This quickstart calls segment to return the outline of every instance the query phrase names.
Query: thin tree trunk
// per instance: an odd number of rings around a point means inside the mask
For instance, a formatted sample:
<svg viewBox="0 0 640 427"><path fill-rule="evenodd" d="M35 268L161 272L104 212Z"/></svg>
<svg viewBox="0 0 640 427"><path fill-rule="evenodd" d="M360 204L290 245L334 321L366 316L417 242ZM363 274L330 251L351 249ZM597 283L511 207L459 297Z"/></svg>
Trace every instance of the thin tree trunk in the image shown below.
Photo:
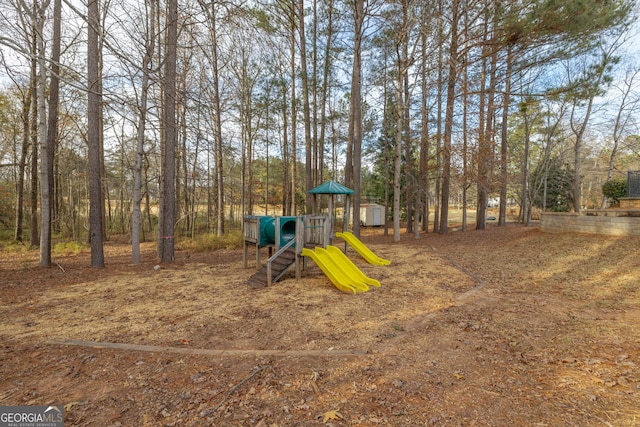
<svg viewBox="0 0 640 427"><path fill-rule="evenodd" d="M387 107L389 103L388 89L387 62L387 53L385 49L384 53L383 82L383 98L384 102L383 109L383 121L384 171L384 205L385 209L384 226L384 235L388 237L389 231L389 215L390 179L390 172L389 174L391 156L389 142L390 126L389 113Z"/></svg>
<svg viewBox="0 0 640 427"><path fill-rule="evenodd" d="M487 107L484 137L486 157L485 156L486 167L485 186L487 194L487 202L489 193L492 189L491 178L493 175L493 163L495 127L495 100L497 80L497 48L493 45L497 42L492 38L489 43L492 50L489 74L489 86L487 90ZM484 209L483 218L485 218L486 209L488 206L488 202Z"/></svg>
<svg viewBox="0 0 640 427"><path fill-rule="evenodd" d="M442 95L444 62L443 56L444 48L444 28L443 17L444 11L443 0L438 0L438 63L437 67L438 71L437 84L437 100L436 143L435 151L436 159L436 167L434 215L434 223L433 228L434 232L439 230L440 212L441 174L442 176L442 155L441 151L442 143Z"/></svg>
<svg viewBox="0 0 640 427"><path fill-rule="evenodd" d="M364 19L364 0L354 0L353 8L354 18L354 57L351 82L350 129L352 129L349 142L352 147L352 172L353 188L354 192L352 200L352 218L353 226L352 231L356 236L360 237L360 213L361 191L361 167L362 145L362 84L361 79L362 75L361 64L362 43Z"/></svg>
<svg viewBox="0 0 640 427"><path fill-rule="evenodd" d="M477 170L477 191L476 230L484 230L486 227L486 212L488 201L489 169L489 157L490 151L485 128L485 119L486 115L485 108L487 61L487 39L488 31L486 18L485 20L484 39L484 45L483 49L480 80L479 103L478 147Z"/></svg>
<svg viewBox="0 0 640 427"><path fill-rule="evenodd" d="M311 89L311 104L312 110L311 115L312 137L312 161L313 163L311 181L312 179L312 188L320 184L321 169L322 167L321 155L319 151L318 131L319 122L318 111L319 107L318 102L319 91L318 84L318 70L319 66L318 61L318 0L312 0L313 7L312 28L312 66ZM317 206L314 206L318 198L311 198L311 212L317 212Z"/></svg>
<svg viewBox="0 0 640 427"><path fill-rule="evenodd" d="M459 0L453 0L451 5L452 11L452 17L450 33L449 58L449 70L447 86L447 100L445 118L445 125L443 145L443 161L440 226L439 232L442 234L448 233L448 214L450 190L451 158L451 146L455 97L455 87L457 79L458 33L459 7Z"/></svg>
<svg viewBox="0 0 640 427"><path fill-rule="evenodd" d="M100 117L102 90L100 78L99 28L100 14L98 0L90 0L88 4L88 40L87 49L88 102L87 125L90 209L89 218L89 236L91 248L91 267L104 267L103 238L103 217L102 181L101 179L102 161L100 145Z"/></svg>
<svg viewBox="0 0 640 427"><path fill-rule="evenodd" d="M463 120L462 127L463 137L462 160L463 164L462 179L462 231L467 232L468 220L467 216L468 198L467 193L470 186L469 181L471 180L469 176L468 157L468 103L469 93L468 86L469 83L467 54L465 52L463 76L463 109ZM465 34L467 29L465 26Z"/></svg>
<svg viewBox="0 0 640 427"><path fill-rule="evenodd" d="M418 202L422 207L422 231L426 233L428 231L429 217L429 183L428 167L430 146L429 133L429 124L428 95L427 97L428 88L427 84L428 78L427 49L427 44L428 40L426 28L426 7L423 5L421 39L422 37L421 56L421 68L422 76L421 87L422 91L421 104L421 123L420 146L420 173L418 197Z"/></svg>
<svg viewBox="0 0 640 427"><path fill-rule="evenodd" d="M60 78L59 79L60 68L59 64L60 60L61 40L61 0L54 0L54 15L51 59L50 64L51 74L49 88L49 104L48 119L47 142L47 155L48 159L47 170L50 200L51 220L51 225L52 229L57 216L55 189L55 178L54 174L55 156L58 133L59 90ZM56 230L60 226L55 226Z"/></svg>
<svg viewBox="0 0 640 427"><path fill-rule="evenodd" d="M291 137L290 168L290 200L289 215L297 215L297 205L296 200L297 194L297 112L296 101L297 97L296 92L296 51L295 34L297 25L296 22L295 5L292 5L291 16L291 77Z"/></svg>
<svg viewBox="0 0 640 427"><path fill-rule="evenodd" d="M505 87L503 99L503 105L501 131L501 157L500 166L501 176L500 209L498 226L506 226L507 189L508 171L508 123L510 100L511 83L512 57L512 45L507 46L507 52L505 76Z"/></svg>
<svg viewBox="0 0 640 427"><path fill-rule="evenodd" d="M196 136L195 142L194 153L191 166L191 187L185 186L185 191L190 193L189 207L188 205L189 214L188 218L190 219L189 224L188 232L189 237L194 238L196 234L197 211L199 204L196 194L196 190L198 187L198 176L199 178L198 170L200 146L200 138ZM185 131L187 126L183 124ZM186 133L183 137L186 139Z"/></svg>
<svg viewBox="0 0 640 427"><path fill-rule="evenodd" d="M282 215L289 215L291 206L291 179L289 178L290 170L289 162L291 162L289 153L290 149L290 145L288 130L288 118L289 116L287 100L287 89L285 84L283 82L282 93L282 160L282 183L283 187L282 196Z"/></svg>
<svg viewBox="0 0 640 427"><path fill-rule="evenodd" d="M215 154L217 191L217 227L216 234L221 237L225 231L225 204L223 158L223 150L222 129L219 72L217 44L217 35L215 11L212 11L213 20L212 25L212 30L213 74L214 101L215 115Z"/></svg>
<svg viewBox="0 0 640 427"><path fill-rule="evenodd" d="M526 227L530 225L531 212L530 198L531 200L530 191L530 169L529 165L530 161L530 125L528 112L525 109L524 120L524 156L522 168L523 177L522 192L523 192L521 204L522 208L522 215L523 223Z"/></svg>
<svg viewBox="0 0 640 427"><path fill-rule="evenodd" d="M176 147L177 147L175 191L176 197L176 214L175 223L182 226L173 232L176 234L189 235L190 225L190 206L188 158L185 120L186 108L184 108L182 95L184 92L184 87L180 87L177 91L177 95L181 98L176 100ZM183 83L181 79L177 84ZM180 220L185 217L185 221Z"/></svg>
<svg viewBox="0 0 640 427"><path fill-rule="evenodd" d="M38 161L39 157L38 130L38 92L37 87L38 83L37 74L37 68L38 64L37 57L37 19L35 18L38 5L36 1L33 4L33 13L31 16L31 25L32 35L30 49L31 54L29 91L31 95L30 103L31 103L29 123L29 132L31 144L31 170L30 179L31 183L30 200L30 247L37 247L39 244L38 213L38 200L39 196L38 177Z"/></svg>
<svg viewBox="0 0 640 427"><path fill-rule="evenodd" d="M23 128L22 143L21 151L18 166L18 179L16 187L16 218L14 234L14 239L19 242L23 241L24 204L24 192L25 180L26 162L29 148L30 130L30 123L29 119L31 107L32 93L32 87L30 86L27 92L23 97L23 106L21 115Z"/></svg>
<svg viewBox="0 0 640 427"><path fill-rule="evenodd" d="M328 99L329 91L328 87L329 75L331 67L331 49L333 41L334 30L333 25L333 0L328 0L327 33L327 40L324 53L325 57L324 62L322 86L321 90L320 121L320 134L318 144L318 159L317 161L319 170L318 173L318 180L317 184L321 184L324 180L324 154L325 144L324 146L326 123L326 107Z"/></svg>
<svg viewBox="0 0 640 427"><path fill-rule="evenodd" d="M32 59L32 77L31 81L32 103L30 124L31 144L31 189L30 200L31 198L30 244L33 248L39 246L38 210L39 202L38 163L39 155L38 132L38 111L37 70L36 66L37 62L34 54L34 59Z"/></svg>
<svg viewBox="0 0 640 427"><path fill-rule="evenodd" d="M145 54L143 58L142 67L141 97L139 104L139 120L136 145L136 158L134 170L133 199L132 226L132 263L137 264L141 263L140 240L142 224L141 208L142 194L142 169L144 154L144 144L146 128L147 102L149 89L150 69L155 48L155 2L152 0L149 4L150 9L146 20L147 26L147 34Z"/></svg>
<svg viewBox="0 0 640 427"><path fill-rule="evenodd" d="M313 173L311 129L309 89L307 66L307 56L305 27L304 0L297 0L299 44L301 67L302 98L304 119L305 151L305 179L306 195L313 187ZM311 213L313 206L313 202L311 197L305 197L306 213Z"/></svg>
<svg viewBox="0 0 640 427"><path fill-rule="evenodd" d="M49 172L50 166L47 132L46 84L47 80L46 76L47 68L43 35L46 8L49 4L48 0L40 6L36 14L37 42L38 78L37 90L38 94L37 108L38 110L38 133L40 145L40 174L41 216L40 245L40 267L49 267L51 263L51 206L50 177Z"/></svg>
<svg viewBox="0 0 640 427"><path fill-rule="evenodd" d="M408 14L408 5L403 2L404 16L404 29L405 33L402 43L402 60L403 68L404 112L403 126L402 135L404 140L405 162L405 204L407 225L406 230L408 234L413 232L415 209L414 198L415 200L414 166L412 154L411 131L410 99L409 82L409 38L410 26Z"/></svg>
<svg viewBox="0 0 640 427"><path fill-rule="evenodd" d="M401 61L398 59L397 70L397 81L396 98L397 106L396 129L394 157L393 201L393 220L394 242L400 241L400 220L401 166L401 158L402 138L401 131L403 124L403 112L404 108L403 95L403 73Z"/></svg>

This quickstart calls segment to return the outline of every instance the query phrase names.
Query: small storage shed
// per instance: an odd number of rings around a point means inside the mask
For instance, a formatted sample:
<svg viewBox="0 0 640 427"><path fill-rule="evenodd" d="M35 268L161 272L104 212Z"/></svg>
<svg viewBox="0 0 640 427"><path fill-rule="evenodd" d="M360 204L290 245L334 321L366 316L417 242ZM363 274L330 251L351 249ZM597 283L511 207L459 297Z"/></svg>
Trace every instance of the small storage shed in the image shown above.
<svg viewBox="0 0 640 427"><path fill-rule="evenodd" d="M361 225L369 227L374 226L379 226L383 225L383 218L384 206L376 204L364 204L360 206L360 219Z"/></svg>

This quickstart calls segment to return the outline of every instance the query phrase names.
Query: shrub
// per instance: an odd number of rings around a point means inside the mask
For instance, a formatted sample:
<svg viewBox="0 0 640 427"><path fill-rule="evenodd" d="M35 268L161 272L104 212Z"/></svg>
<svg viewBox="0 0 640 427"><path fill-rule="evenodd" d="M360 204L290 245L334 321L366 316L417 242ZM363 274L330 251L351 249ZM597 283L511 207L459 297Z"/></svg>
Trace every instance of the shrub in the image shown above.
<svg viewBox="0 0 640 427"><path fill-rule="evenodd" d="M620 198L626 197L628 193L628 186L626 177L622 177L613 179L604 183L602 187L603 196L607 197L610 207L618 203Z"/></svg>
<svg viewBox="0 0 640 427"><path fill-rule="evenodd" d="M243 244L243 236L241 230L232 230L219 237L212 233L202 234L198 235L193 239L185 239L180 241L177 245L179 249L185 249L192 250L196 252L213 251L221 249L234 249L241 248Z"/></svg>
<svg viewBox="0 0 640 427"><path fill-rule="evenodd" d="M86 242L70 241L62 241L54 244L51 251L53 256L63 256L76 255L80 253L84 250L89 248L89 246Z"/></svg>
<svg viewBox="0 0 640 427"><path fill-rule="evenodd" d="M9 187L2 184L0 184L0 230L5 228L10 230L13 224L14 218L14 214L12 192Z"/></svg>

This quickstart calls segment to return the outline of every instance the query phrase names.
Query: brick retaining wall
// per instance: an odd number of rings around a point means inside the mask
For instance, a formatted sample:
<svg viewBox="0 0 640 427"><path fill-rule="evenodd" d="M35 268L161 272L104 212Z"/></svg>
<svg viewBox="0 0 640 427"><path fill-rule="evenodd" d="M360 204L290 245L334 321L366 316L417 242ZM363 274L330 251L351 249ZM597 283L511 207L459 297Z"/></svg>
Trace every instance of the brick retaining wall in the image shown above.
<svg viewBox="0 0 640 427"><path fill-rule="evenodd" d="M553 233L566 232L574 232L611 235L624 236L640 236L640 211L624 211L606 210L604 211L586 211L580 214L572 213L558 213L546 212L541 214L540 227L542 231Z"/></svg>

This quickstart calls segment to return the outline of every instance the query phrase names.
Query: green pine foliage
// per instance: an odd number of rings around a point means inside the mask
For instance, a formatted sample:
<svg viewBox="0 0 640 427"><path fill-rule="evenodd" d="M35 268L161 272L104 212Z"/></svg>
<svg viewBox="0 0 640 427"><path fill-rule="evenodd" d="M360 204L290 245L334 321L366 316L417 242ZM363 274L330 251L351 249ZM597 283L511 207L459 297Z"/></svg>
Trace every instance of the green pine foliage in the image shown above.
<svg viewBox="0 0 640 427"><path fill-rule="evenodd" d="M532 0L521 3L520 7L516 9L516 13L512 13L505 17L505 29L511 31L512 39L516 35L527 37L529 43L558 41L559 38L569 41L570 40L584 44L593 41L592 36L614 26L622 24L628 17L634 2L622 0Z"/></svg>
<svg viewBox="0 0 640 427"><path fill-rule="evenodd" d="M574 171L567 163L563 163L558 157L551 159L546 169L541 165L532 173L533 183L542 183L543 190L541 190L533 201L535 206L542 208L545 195L546 193L546 203L544 203L547 209L553 212L566 212L570 211L573 205L572 186Z"/></svg>

